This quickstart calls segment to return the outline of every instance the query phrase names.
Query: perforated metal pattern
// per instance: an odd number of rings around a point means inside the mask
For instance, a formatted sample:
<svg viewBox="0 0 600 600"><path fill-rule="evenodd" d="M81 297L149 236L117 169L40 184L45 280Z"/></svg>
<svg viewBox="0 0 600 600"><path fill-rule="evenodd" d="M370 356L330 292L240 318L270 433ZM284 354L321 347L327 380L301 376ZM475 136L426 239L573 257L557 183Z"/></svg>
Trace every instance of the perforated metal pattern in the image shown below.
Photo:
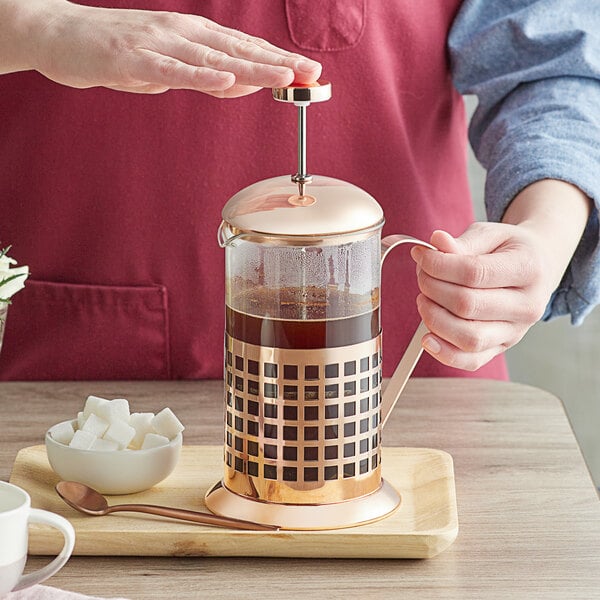
<svg viewBox="0 0 600 600"><path fill-rule="evenodd" d="M333 481L347 487L333 496L347 498L373 491L379 487L381 371L381 336L354 346L316 350L284 350L250 345L226 335L225 364L225 456L226 470L225 485L234 491L268 500L302 502L304 497L295 493L300 491L311 492ZM314 501L316 495L308 493L304 496L307 503ZM357 479L367 485L356 486ZM285 487L273 486L276 481Z"/></svg>

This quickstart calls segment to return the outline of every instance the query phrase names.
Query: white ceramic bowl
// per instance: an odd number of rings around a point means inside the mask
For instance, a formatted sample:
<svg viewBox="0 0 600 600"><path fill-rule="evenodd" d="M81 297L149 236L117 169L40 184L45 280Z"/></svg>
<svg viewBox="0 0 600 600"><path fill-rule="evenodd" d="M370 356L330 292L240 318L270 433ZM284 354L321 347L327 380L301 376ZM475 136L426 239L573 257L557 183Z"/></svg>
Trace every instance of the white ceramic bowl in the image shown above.
<svg viewBox="0 0 600 600"><path fill-rule="evenodd" d="M176 466L182 445L182 433L178 434L168 445L144 450L124 450L108 451L86 450L72 448L53 439L52 432L59 424L50 428L46 434L45 441L48 459L51 466L61 479L83 483L104 494L130 494L148 489L166 478ZM71 422L75 428L77 420Z"/></svg>

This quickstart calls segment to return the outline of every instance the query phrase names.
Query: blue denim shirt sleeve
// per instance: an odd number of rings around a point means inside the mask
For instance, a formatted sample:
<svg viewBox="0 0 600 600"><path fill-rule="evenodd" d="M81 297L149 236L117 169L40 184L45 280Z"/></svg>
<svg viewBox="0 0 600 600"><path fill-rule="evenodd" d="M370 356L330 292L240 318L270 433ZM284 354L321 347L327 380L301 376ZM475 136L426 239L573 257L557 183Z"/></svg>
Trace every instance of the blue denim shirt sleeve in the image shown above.
<svg viewBox="0 0 600 600"><path fill-rule="evenodd" d="M598 208L600 204L600 0L466 0L457 15L449 36L449 46L454 84L461 93L477 95L479 102L469 128L469 136L477 158L487 170L485 197L489 220L500 221L510 201L526 186L540 179L551 178L567 181L577 186L594 201L595 206L575 254L559 287L554 293L544 315L545 319L570 313L573 324L579 324L600 300L600 253Z"/></svg>

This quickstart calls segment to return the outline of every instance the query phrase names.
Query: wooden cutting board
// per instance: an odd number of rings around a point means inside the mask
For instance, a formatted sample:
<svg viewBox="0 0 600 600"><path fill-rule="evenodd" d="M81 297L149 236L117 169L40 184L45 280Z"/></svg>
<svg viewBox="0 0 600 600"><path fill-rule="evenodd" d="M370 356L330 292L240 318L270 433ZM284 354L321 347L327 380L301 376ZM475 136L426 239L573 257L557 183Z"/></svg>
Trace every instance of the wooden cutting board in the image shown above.
<svg viewBox="0 0 600 600"><path fill-rule="evenodd" d="M383 448L383 477L401 493L401 507L393 514L377 522L357 527L325 531L309 531L253 532L192 524L135 513L117 513L101 517L86 516L67 506L53 490L59 479L47 462L45 445L24 448L17 454L10 481L28 491L32 499L32 506L58 513L70 520L76 531L75 555L312 557L346 558L426 558L435 556L450 546L458 534L458 523L452 457L441 450L414 448ZM222 446L184 446L177 468L168 478L151 489L137 494L109 497L109 504L126 503L148 503L205 511L204 498L206 491L220 479L222 474ZM62 546L61 536L45 526L30 525L30 554L57 554Z"/></svg>

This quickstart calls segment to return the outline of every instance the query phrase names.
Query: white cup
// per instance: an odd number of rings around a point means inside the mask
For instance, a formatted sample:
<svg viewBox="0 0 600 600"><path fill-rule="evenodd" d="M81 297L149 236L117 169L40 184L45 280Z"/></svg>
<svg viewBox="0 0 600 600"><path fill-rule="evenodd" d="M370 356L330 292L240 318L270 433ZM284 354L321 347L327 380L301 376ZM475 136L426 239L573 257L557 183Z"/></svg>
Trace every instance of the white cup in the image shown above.
<svg viewBox="0 0 600 600"><path fill-rule="evenodd" d="M66 519L50 512L43 510L31 508L30 496L22 489L12 484L0 481L0 597L10 592L26 588L42 582L56 573L67 562L73 551L75 540L75 533L73 527ZM36 571L26 575L22 575L27 558L28 546L28 524L33 522L49 525L61 531L64 538L64 545L59 555L47 565Z"/></svg>

